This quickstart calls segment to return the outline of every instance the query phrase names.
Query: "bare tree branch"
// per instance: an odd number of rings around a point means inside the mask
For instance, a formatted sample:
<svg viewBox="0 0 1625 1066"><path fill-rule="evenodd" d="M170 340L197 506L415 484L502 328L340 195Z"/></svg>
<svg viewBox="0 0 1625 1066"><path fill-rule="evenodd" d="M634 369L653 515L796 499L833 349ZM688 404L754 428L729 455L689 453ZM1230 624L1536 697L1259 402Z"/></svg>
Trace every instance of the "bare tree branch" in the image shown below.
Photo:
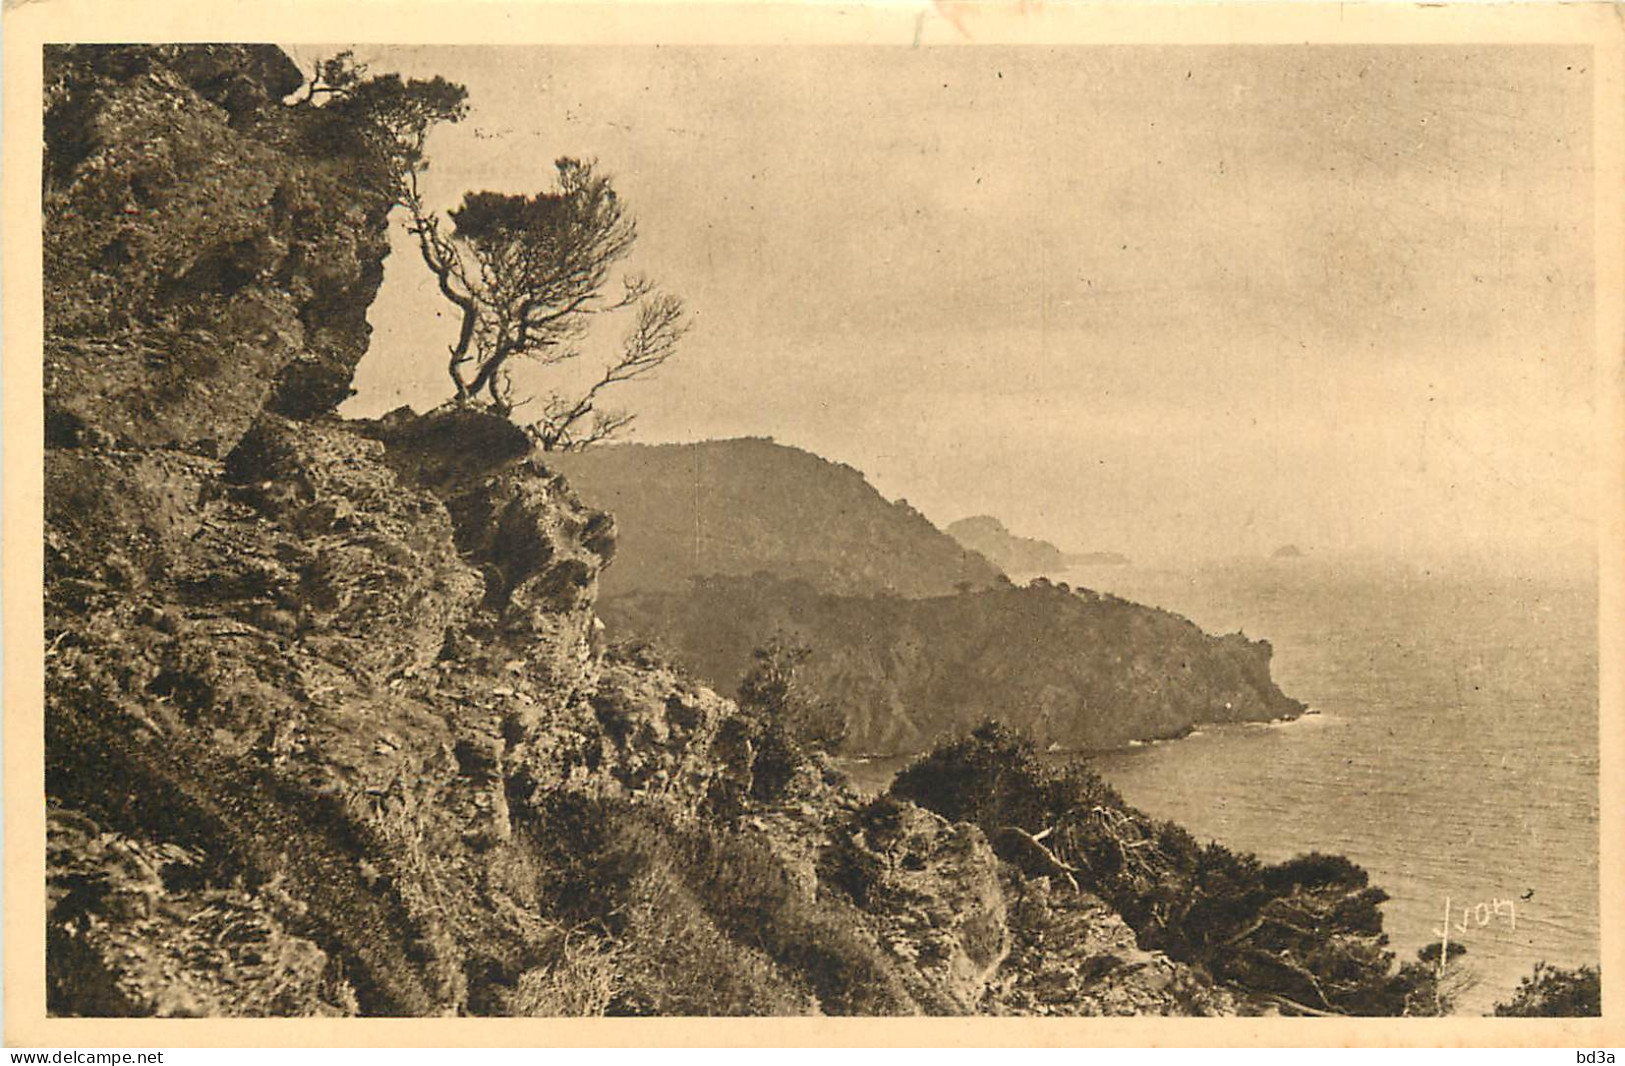
<svg viewBox="0 0 1625 1066"><path fill-rule="evenodd" d="M675 355L680 341L689 329L681 300L674 296L655 293L649 283L639 280L628 284L627 293L638 293L641 299L635 323L624 339L619 357L605 368L602 374L572 402L555 395L550 398L541 417L528 428L543 450L577 450L609 438L630 425L635 416L619 411L601 411L597 405L604 391L652 373Z"/></svg>

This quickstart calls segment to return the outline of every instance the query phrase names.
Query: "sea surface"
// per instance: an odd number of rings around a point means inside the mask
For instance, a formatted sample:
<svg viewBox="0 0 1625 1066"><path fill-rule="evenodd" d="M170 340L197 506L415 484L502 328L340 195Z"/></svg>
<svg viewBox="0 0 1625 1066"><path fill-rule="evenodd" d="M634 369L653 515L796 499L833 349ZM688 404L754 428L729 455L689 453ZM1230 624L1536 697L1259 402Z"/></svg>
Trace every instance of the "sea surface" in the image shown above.
<svg viewBox="0 0 1625 1066"><path fill-rule="evenodd" d="M1460 997L1459 1012L1485 1013L1541 960L1570 967L1599 961L1597 600L1594 577L1423 568L1304 559L1215 564L1199 568L1097 567L1052 577L1176 611L1214 634L1237 631L1270 640L1275 650L1273 675L1282 688L1317 712L1292 722L1204 727L1188 738L1091 756L1094 766L1135 806L1231 847L1275 861L1312 850L1341 852L1363 866L1389 895L1384 924L1402 959L1438 938L1450 906L1450 940L1463 944L1478 984ZM859 780L880 785L897 763L857 767Z"/></svg>

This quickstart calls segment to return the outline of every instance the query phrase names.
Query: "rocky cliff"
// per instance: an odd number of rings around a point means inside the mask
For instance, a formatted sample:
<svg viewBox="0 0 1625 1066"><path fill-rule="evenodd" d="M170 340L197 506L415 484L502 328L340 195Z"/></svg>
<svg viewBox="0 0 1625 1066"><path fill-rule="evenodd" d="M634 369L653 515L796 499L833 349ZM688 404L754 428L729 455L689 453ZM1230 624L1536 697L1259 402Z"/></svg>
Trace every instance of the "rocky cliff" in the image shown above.
<svg viewBox="0 0 1625 1066"><path fill-rule="evenodd" d="M430 1013L474 1005L484 971L521 960L540 934L525 914L523 876L510 884L513 808L531 791L592 774L623 789L696 787L687 742L703 743L724 705L669 674L643 679L649 718L608 736L593 702L612 681L593 663L591 597L613 540L611 519L581 506L556 477L534 464L519 430L480 415L342 425L329 417L367 343L365 309L381 277L389 205L361 161L330 150L319 112L282 103L301 75L276 49L208 47L53 49L48 62L46 484L47 767L52 829L51 1003L88 1013ZM628 753L637 728L654 728L665 740Z"/></svg>
<svg viewBox="0 0 1625 1066"><path fill-rule="evenodd" d="M699 677L721 690L731 692L750 665L752 649L780 637L811 648L805 669L809 684L837 702L847 717L847 750L869 753L914 753L990 718L1020 727L1042 745L1073 751L1119 747L1132 740L1177 737L1203 722L1260 721L1298 716L1305 706L1282 693L1270 677L1271 646L1239 635L1211 636L1180 616L1097 593L1046 583L914 600L825 595L803 583L758 578L698 580L684 595L643 594L606 599L600 607L610 631L656 641Z"/></svg>
<svg viewBox="0 0 1625 1066"><path fill-rule="evenodd" d="M593 609L600 577L616 552L615 519L580 500L509 423L465 409L344 423L331 415L366 344L365 307L381 277L389 203L365 160L334 141L321 108L284 102L300 75L275 48L212 46L53 48L47 54L45 672L48 841L47 1002L55 1014L181 1016L1056 1011L1229 1011L1236 1005L1192 969L1140 951L1120 919L1081 892L1039 883L1000 858L981 829L902 802L877 811L811 755L769 800L750 799L755 752L728 728L736 707L643 651L604 651Z"/></svg>

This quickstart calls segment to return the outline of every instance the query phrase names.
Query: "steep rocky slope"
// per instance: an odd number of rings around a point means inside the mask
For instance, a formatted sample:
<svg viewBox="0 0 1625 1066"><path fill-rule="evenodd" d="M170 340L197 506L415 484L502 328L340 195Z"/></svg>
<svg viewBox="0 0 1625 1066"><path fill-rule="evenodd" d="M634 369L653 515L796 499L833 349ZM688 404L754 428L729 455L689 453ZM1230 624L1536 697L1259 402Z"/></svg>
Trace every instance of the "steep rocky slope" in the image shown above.
<svg viewBox="0 0 1625 1066"><path fill-rule="evenodd" d="M276 49L211 46L52 48L47 57L45 667L48 852L47 1001L55 1014L129 1015L953 1012L1032 1009L1059 993L1074 1010L1228 1011L1235 1003L1186 966L1140 955L1118 919L1073 893L1059 909L994 851L982 829L903 803L878 813L814 757L769 801L748 800L756 754L728 731L736 707L644 652L604 650L593 610L600 575L616 552L615 520L583 504L511 424L467 410L346 423L331 416L366 345L365 306L380 278L389 203L366 159L335 140L322 109L283 103L300 76ZM1028 972L1054 924L1075 942L1082 923L1125 967L1082 959Z"/></svg>
<svg viewBox="0 0 1625 1066"><path fill-rule="evenodd" d="M757 578L701 580L685 595L642 594L606 599L600 607L610 631L653 640L718 690L731 691L750 665L752 649L779 637L811 648L805 670L810 684L839 703L848 720L847 750L869 753L912 753L990 717L1022 728L1044 746L1093 751L1137 740L1180 736L1196 723L1290 718L1305 707L1282 693L1270 677L1271 646L1236 634L1213 637L1177 615L1111 597L1044 583L915 600L824 595L805 584Z"/></svg>
<svg viewBox="0 0 1625 1066"><path fill-rule="evenodd" d="M765 574L808 582L822 591L863 596L886 592L909 597L944 595L960 587L987 588L1003 582L997 567L963 548L903 502L887 502L856 470L768 440L740 439L684 444L611 446L556 457L555 464L591 505L617 515L624 547L619 563L605 578L605 596L643 591L684 592L693 576Z"/></svg>

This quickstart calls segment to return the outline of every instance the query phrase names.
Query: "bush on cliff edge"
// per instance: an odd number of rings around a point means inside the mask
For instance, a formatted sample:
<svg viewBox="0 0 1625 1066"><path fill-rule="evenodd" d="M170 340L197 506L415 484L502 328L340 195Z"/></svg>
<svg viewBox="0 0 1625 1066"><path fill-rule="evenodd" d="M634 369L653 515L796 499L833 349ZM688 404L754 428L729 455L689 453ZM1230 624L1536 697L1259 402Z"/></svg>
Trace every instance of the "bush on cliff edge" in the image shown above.
<svg viewBox="0 0 1625 1066"><path fill-rule="evenodd" d="M1501 1017L1596 1017L1601 1015L1601 984L1600 969L1584 965L1573 971L1539 962L1531 974L1524 977L1510 1001L1494 1005L1494 1015Z"/></svg>
<svg viewBox="0 0 1625 1066"><path fill-rule="evenodd" d="M966 736L946 741L899 772L891 793L950 818L978 823L1003 857L1025 872L1059 877L1105 898L1134 929L1143 947L1203 968L1216 979L1300 1012L1375 1015L1426 1013L1448 1005L1434 991L1437 968L1412 965L1394 971L1379 908L1387 894L1369 883L1365 871L1342 856L1314 853L1271 865L1212 843L1202 846L1181 826L1155 820L1128 805L1097 774L1078 761L1059 766L1043 761L1030 739L997 722L985 723Z"/></svg>

